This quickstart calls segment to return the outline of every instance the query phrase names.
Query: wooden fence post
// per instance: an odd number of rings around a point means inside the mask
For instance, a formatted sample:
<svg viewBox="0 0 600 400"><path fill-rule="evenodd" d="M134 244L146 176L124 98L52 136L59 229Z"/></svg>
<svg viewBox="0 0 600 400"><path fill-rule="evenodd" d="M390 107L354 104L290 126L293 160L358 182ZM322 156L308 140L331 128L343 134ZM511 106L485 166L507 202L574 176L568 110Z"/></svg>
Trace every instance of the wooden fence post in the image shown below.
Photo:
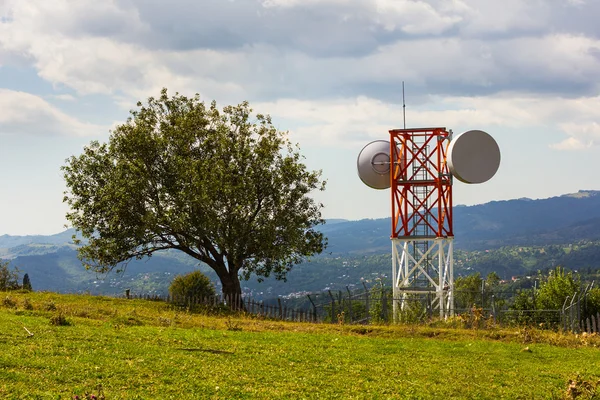
<svg viewBox="0 0 600 400"><path fill-rule="evenodd" d="M313 322L317 322L317 308L310 295L307 295L307 296L313 307L313 311L312 318Z"/></svg>
<svg viewBox="0 0 600 400"><path fill-rule="evenodd" d="M569 308L569 315L570 329L573 333L575 330L575 323L574 312L573 303L575 299L575 295L574 295Z"/></svg>
<svg viewBox="0 0 600 400"><path fill-rule="evenodd" d="M331 322L332 324L335 323L335 299L330 290L328 290L329 294L331 298Z"/></svg>
<svg viewBox="0 0 600 400"><path fill-rule="evenodd" d="M277 298L279 310L279 319L283 320L283 310L281 300L280 298Z"/></svg>
<svg viewBox="0 0 600 400"><path fill-rule="evenodd" d="M350 323L353 323L353 310L352 295L350 291L348 286L346 286L347 291L349 295L348 300L349 306L348 311L349 319Z"/></svg>
<svg viewBox="0 0 600 400"><path fill-rule="evenodd" d="M579 295L577 295L577 311L576 309L577 315L576 313L577 319L577 325L578 329L577 333L579 333L581 331L580 326L582 325L581 314L581 296Z"/></svg>
<svg viewBox="0 0 600 400"><path fill-rule="evenodd" d="M369 292L366 285L364 281L362 283L364 287L365 291L366 299L366 319L368 323L370 320L370 314L369 305L370 307L369 300Z"/></svg>
<svg viewBox="0 0 600 400"><path fill-rule="evenodd" d="M382 304L382 316L385 322L386 321L387 323L388 319L388 313L387 300L385 288L384 289L382 285L382 300L381 298Z"/></svg>

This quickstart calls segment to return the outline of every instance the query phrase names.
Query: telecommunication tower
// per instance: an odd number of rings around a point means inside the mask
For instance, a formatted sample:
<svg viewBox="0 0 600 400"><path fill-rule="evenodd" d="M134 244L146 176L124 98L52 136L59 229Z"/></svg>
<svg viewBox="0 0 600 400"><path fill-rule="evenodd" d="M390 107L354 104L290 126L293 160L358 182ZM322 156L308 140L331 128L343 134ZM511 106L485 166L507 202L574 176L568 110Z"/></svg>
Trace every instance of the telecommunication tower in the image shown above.
<svg viewBox="0 0 600 400"><path fill-rule="evenodd" d="M453 132L439 126L438 128L394 129L389 131L389 141L379 140L367 144L359 153L357 164L360 179L368 186L375 189L391 189L391 222L393 303L394 319L398 319L399 311L425 305L431 314L436 309L442 319L454 314L454 299L452 187L454 178L469 184L482 183L492 178L498 170L500 162L500 150L494 139L488 133L478 130L472 130L453 137Z"/></svg>

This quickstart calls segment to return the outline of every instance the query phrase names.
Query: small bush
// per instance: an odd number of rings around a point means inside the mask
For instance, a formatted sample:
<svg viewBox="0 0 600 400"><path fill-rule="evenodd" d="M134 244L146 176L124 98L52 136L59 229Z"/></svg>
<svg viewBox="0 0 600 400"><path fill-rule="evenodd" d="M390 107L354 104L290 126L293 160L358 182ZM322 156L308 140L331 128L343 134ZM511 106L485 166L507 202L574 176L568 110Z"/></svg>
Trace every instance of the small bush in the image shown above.
<svg viewBox="0 0 600 400"><path fill-rule="evenodd" d="M74 400L104 400L105 398L103 391L102 385L99 384L97 387L97 392L98 394L96 395L92 393L86 393L81 396L77 395L75 395L71 398Z"/></svg>
<svg viewBox="0 0 600 400"><path fill-rule="evenodd" d="M10 308L15 308L16 306L16 302L8 296L6 296L3 300L2 302L3 306Z"/></svg>
<svg viewBox="0 0 600 400"><path fill-rule="evenodd" d="M56 326L69 326L73 324L66 318L62 312L55 315L50 318L50 324Z"/></svg>
<svg viewBox="0 0 600 400"><path fill-rule="evenodd" d="M46 303L44 308L45 308L46 311L55 311L58 309L53 301L50 301Z"/></svg>
<svg viewBox="0 0 600 400"><path fill-rule="evenodd" d="M112 324L116 326L140 326L144 325L144 323L134 315L130 315L128 316L114 316L111 320Z"/></svg>
<svg viewBox="0 0 600 400"><path fill-rule="evenodd" d="M215 296L215 290L213 285L209 278L199 271L194 271L184 275L179 275L174 278L169 288L169 292L175 303L183 306L190 305L192 299L203 299Z"/></svg>
<svg viewBox="0 0 600 400"><path fill-rule="evenodd" d="M23 309L28 310L32 310L34 309L33 305L28 298L25 298L23 301Z"/></svg>
<svg viewBox="0 0 600 400"><path fill-rule="evenodd" d="M469 313L465 313L461 315L461 319L463 319L464 327L470 329L477 329L482 328L485 323L485 317L482 308L473 305Z"/></svg>
<svg viewBox="0 0 600 400"><path fill-rule="evenodd" d="M567 389L563 394L562 399L568 400L575 399L596 399L600 398L600 380L596 382L592 382L584 380L578 375L573 379L569 380Z"/></svg>
<svg viewBox="0 0 600 400"><path fill-rule="evenodd" d="M88 309L83 309L79 310L75 310L72 315L76 317L83 318L90 318L90 313Z"/></svg>
<svg viewBox="0 0 600 400"><path fill-rule="evenodd" d="M542 341L542 336L540 331L528 325L524 325L518 332L518 336L524 345L525 344L533 343L537 343Z"/></svg>
<svg viewBox="0 0 600 400"><path fill-rule="evenodd" d="M230 318L228 318L226 322L226 324L227 330L232 331L242 331L239 321L235 321Z"/></svg>

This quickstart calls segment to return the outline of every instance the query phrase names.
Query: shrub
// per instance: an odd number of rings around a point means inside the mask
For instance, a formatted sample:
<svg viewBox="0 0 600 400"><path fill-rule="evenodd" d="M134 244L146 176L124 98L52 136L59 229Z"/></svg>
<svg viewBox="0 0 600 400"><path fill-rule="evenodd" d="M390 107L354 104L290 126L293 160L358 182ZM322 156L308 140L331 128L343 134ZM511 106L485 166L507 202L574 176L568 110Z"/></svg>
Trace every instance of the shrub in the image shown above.
<svg viewBox="0 0 600 400"><path fill-rule="evenodd" d="M197 297L198 299L210 297L215 295L215 290L213 285L209 278L199 271L194 271L184 275L179 275L174 278L169 288L169 292L172 298L178 303L184 304Z"/></svg>
<svg viewBox="0 0 600 400"><path fill-rule="evenodd" d="M77 395L75 395L71 398L74 400L104 400L105 398L103 391L102 385L98 384L97 389L98 395L94 395L93 393L87 393L87 392L81 396Z"/></svg>
<svg viewBox="0 0 600 400"><path fill-rule="evenodd" d="M563 394L562 399L595 399L600 398L600 380L596 381L588 381L583 379L578 375L573 379L569 380L567 389Z"/></svg>
<svg viewBox="0 0 600 400"><path fill-rule="evenodd" d="M5 307L12 308L16 307L16 302L8 296L7 296L3 299L2 303Z"/></svg>
<svg viewBox="0 0 600 400"><path fill-rule="evenodd" d="M23 301L23 308L26 310L33 310L33 305L29 299L27 298L26 297Z"/></svg>
<svg viewBox="0 0 600 400"><path fill-rule="evenodd" d="M56 326L68 326L72 325L70 321L66 318L62 312L55 315L50 318L50 324Z"/></svg>

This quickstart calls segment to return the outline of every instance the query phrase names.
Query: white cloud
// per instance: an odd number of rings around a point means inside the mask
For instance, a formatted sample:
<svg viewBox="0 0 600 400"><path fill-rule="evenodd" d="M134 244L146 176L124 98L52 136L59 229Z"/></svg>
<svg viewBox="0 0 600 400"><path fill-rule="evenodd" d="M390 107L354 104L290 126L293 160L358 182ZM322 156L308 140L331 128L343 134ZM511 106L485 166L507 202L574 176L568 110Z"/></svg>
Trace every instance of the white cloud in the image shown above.
<svg viewBox="0 0 600 400"><path fill-rule="evenodd" d="M589 149L592 145L592 143L584 143L579 139L574 137L570 137L558 143L550 145L551 148L558 150L565 150L569 151L574 150L582 150Z"/></svg>
<svg viewBox="0 0 600 400"><path fill-rule="evenodd" d="M325 4L330 5L346 5L355 3L361 3L356 1L348 0L263 0L261 3L262 6L266 8L282 7L287 8L291 8L301 6L316 6Z"/></svg>
<svg viewBox="0 0 600 400"><path fill-rule="evenodd" d="M23 92L0 89L0 123L0 135L59 135L82 136L98 136L109 131L107 126L101 126L82 122L64 113L41 98L37 96Z"/></svg>
<svg viewBox="0 0 600 400"><path fill-rule="evenodd" d="M562 142L551 146L559 150L579 150L600 144L600 125L594 121L600 108L600 96L584 100L580 99L521 97L514 93L505 93L497 96L477 97L445 97L431 98L429 103L412 109L409 105L407 115L408 127L421 126L442 126L452 130L456 133L472 129L488 129L493 135L501 135L505 129L521 130L525 135L529 130L542 129L547 126L558 126L569 138ZM402 126L402 109L397 105L366 97L359 97L354 99L307 101L289 99L257 104L255 108L259 111L271 114L275 122L285 130L285 124L299 127L291 131L294 140L315 145L353 148L370 140L385 138L390 128L398 128ZM572 119L582 121L578 123L571 123Z"/></svg>
<svg viewBox="0 0 600 400"><path fill-rule="evenodd" d="M600 90L600 37L557 23L549 28L565 12L593 12L593 5L514 0L503 3L480 0L437 0L433 1L349 0L308 1L284 0L226 2L207 0L201 6L189 0L177 0L179 6L133 0L97 2L84 0L78 2L33 0L5 3L1 11L5 21L0 24L0 61L10 55L26 55L41 77L54 85L68 87L80 94L106 94L127 110L139 99L158 94L162 86L186 94L200 93L206 101L215 98L222 104L250 100L272 114L302 122L295 134L324 139L331 144L380 131L384 126L399 125L400 83L407 82L411 124L442 124L449 127L480 125L523 127L554 123L561 126L571 143L589 143L590 135L567 127L572 115L580 115L585 124L598 119L598 111L587 104ZM565 106L576 114L559 117Z"/></svg>
<svg viewBox="0 0 600 400"><path fill-rule="evenodd" d="M469 11L468 8L462 7L455 9L446 5L446 8L442 2L442 7L438 8L428 2L421 1L393 0L376 0L375 5L377 12L376 21L382 25L389 31L399 30L407 33L420 35L425 34L440 34L456 25L463 20L463 15L459 11Z"/></svg>
<svg viewBox="0 0 600 400"><path fill-rule="evenodd" d="M511 0L511 7L499 3L493 6L480 0L462 1L350 1L304 2L273 0L268 7L286 13L269 16L265 21L251 13L245 18L255 22L245 35L230 31L237 21L221 21L224 12L236 7L260 12L265 7L253 2L207 2L211 13L203 12L185 0L178 0L188 13L185 17L197 16L198 22L178 25L173 19L183 8L175 6L160 10L155 3L81 1L74 3L63 0L50 3L33 0L29 2L17 2L12 9L13 21L0 24L0 46L5 52L28 55L42 77L55 85L66 85L81 94L96 93L125 96L136 100L157 93L162 86L188 92L199 92L209 97L245 99L270 99L297 96L312 98L368 96L388 100L399 93L400 82L405 81L420 94L471 96L510 90L529 93L590 94L600 88L600 40L577 33L545 31L538 34L512 35L513 24L487 25L488 20L532 20L533 6L530 2ZM182 48L170 42L184 36L195 39L198 44ZM549 6L534 2L541 9L541 21L548 21ZM230 34L234 42L227 47L219 40ZM401 34L387 34L376 27L382 25ZM195 33L185 29L207 25L207 30ZM499 31L507 34L491 39L485 35ZM461 34L482 21L481 26L470 33ZM152 43L163 40L163 47L152 47ZM341 22L347 13L351 21L347 25ZM315 56L311 51L318 48L321 55ZM152 40L159 31L163 36ZM247 21L234 13L232 17ZM455 31L439 36L448 29ZM351 47L360 42L360 48Z"/></svg>
<svg viewBox="0 0 600 400"><path fill-rule="evenodd" d="M76 99L73 95L67 94L60 94L58 95L53 95L49 97L59 100L66 101L67 101L71 102L76 100Z"/></svg>
<svg viewBox="0 0 600 400"><path fill-rule="evenodd" d="M578 122L572 122L570 123L565 123L561 124L561 128L569 137L561 142L551 145L552 148L559 150L582 150L600 146L600 124L593 122L582 123Z"/></svg>
<svg viewBox="0 0 600 400"><path fill-rule="evenodd" d="M316 168L323 169L337 190L328 191L329 204L343 204L349 217L366 217L360 206L373 210L371 200L360 203L360 181L350 182L348 171L354 168L356 151L369 140L385 138L389 129L402 127L401 84L406 81L407 126L444 126L458 133L468 129L485 129L498 139L503 151L503 164L498 176L486 190L463 188L456 195L472 190L468 202L523 196L555 195L593 181L600 140L600 52L600 1L568 0L274 0L171 0L0 0L0 62L10 74L0 74L0 85L16 90L0 89L0 134L5 135L5 167L33 171L30 176L15 175L15 182L23 182L23 199L50 198L30 182L50 182L50 174L59 182L57 171L65 156L78 152L85 135L96 138L106 135L111 125L108 120L121 118L139 100L158 95L162 86L189 96L197 92L206 100L216 99L221 105L248 100L257 111L271 114L278 129L291 129L292 140L299 141ZM556 187L539 178L541 173L555 177ZM583 171L575 177L564 169L565 164ZM29 135L46 135L35 137L38 153L32 152ZM18 201L10 205L11 214L21 205ZM353 197L353 202L340 200L339 195ZM29 202L21 215L30 216ZM48 158L40 174L41 157ZM383 196L381 211L390 197ZM15 216L14 226L24 226Z"/></svg>

